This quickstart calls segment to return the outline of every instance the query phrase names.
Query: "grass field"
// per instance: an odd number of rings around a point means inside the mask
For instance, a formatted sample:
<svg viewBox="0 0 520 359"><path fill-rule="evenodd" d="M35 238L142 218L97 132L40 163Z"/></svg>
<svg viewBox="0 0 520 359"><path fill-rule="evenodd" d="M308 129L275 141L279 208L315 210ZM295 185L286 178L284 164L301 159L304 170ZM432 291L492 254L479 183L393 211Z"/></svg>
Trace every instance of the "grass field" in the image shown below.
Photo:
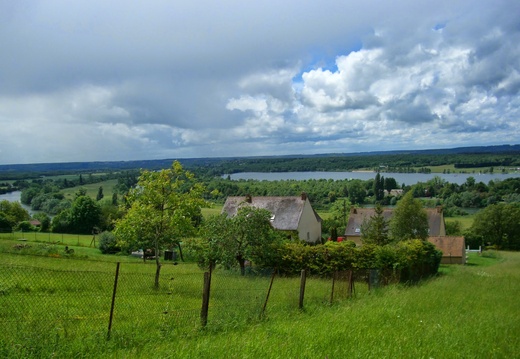
<svg viewBox="0 0 520 359"><path fill-rule="evenodd" d="M117 183L117 179L112 179L114 180L109 180L97 183L89 184L85 184L85 185L68 188L61 191L65 196L65 198L72 200L74 199L76 194L80 188L86 189L88 195L95 200L98 193L99 187L103 187L103 193L105 198L111 198L113 193L113 188Z"/></svg>
<svg viewBox="0 0 520 359"><path fill-rule="evenodd" d="M520 295L520 253L500 252L485 252L484 257L472 253L467 266L442 266L439 276L415 286L391 285L369 293L363 284L356 284L356 298L337 297L330 305L330 281L318 278L307 282L305 309L300 311L297 305L299 278L275 278L265 316L260 320L259 309L263 304L269 284L269 276L242 278L233 273L215 273L208 326L201 329L199 319L201 296L202 272L194 263L164 264L160 291L151 289L155 264L130 257L101 255L98 250L89 246L90 236L76 238L63 236L76 251L72 257L63 253L63 243L21 241L16 238L0 238L0 323L4 331L0 339L0 357L111 358L514 358L520 351L520 324L517 299ZM107 340L107 323L116 261L122 262L115 320L110 340ZM35 256L13 251L13 246L20 243L52 251ZM50 315L57 311L59 320Z"/></svg>

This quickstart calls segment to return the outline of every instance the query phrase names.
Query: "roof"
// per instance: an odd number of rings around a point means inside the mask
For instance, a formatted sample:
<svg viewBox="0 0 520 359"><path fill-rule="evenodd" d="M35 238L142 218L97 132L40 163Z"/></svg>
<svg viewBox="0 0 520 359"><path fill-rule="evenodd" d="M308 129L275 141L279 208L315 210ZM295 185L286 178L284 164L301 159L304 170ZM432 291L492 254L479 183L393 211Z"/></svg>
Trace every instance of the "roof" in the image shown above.
<svg viewBox="0 0 520 359"><path fill-rule="evenodd" d="M440 231L442 227L443 221L442 210L441 206L436 208L425 208L425 209L427 213L429 229L430 229L429 235L432 236L439 236L441 235Z"/></svg>
<svg viewBox="0 0 520 359"><path fill-rule="evenodd" d="M222 212L230 216L236 215L238 208L244 205L249 205L268 210L272 215L272 224L274 228L281 230L297 230L300 219L304 209L307 198L304 196L277 197L273 196L259 197L234 196L232 197L228 197L223 207ZM321 222L321 219L317 213L313 210L317 220Z"/></svg>
<svg viewBox="0 0 520 359"><path fill-rule="evenodd" d="M375 212L375 208L353 208L350 213L345 233L348 236L361 236L361 227L364 221L369 219L376 214ZM382 215L387 222L392 216L393 210L388 208L384 208Z"/></svg>
<svg viewBox="0 0 520 359"><path fill-rule="evenodd" d="M428 241L435 245L439 249L443 252L443 257L461 257L465 256L465 241L464 237L460 236L433 236L428 238Z"/></svg>
<svg viewBox="0 0 520 359"><path fill-rule="evenodd" d="M349 217L345 233L346 236L361 236L361 225L365 219L369 220L373 216L375 216L375 208L352 208ZM429 228L430 230L429 235L434 236L442 235L441 230L443 224L442 207L438 207L436 208L425 208L427 215ZM383 208L383 216L385 220L389 221L393 214L393 208Z"/></svg>

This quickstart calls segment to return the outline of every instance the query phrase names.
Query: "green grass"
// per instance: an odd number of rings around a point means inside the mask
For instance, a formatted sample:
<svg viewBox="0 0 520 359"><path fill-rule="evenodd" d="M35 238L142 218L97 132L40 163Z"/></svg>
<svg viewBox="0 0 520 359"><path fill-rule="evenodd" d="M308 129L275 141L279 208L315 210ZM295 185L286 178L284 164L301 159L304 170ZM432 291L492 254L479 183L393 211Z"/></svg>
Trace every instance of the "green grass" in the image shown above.
<svg viewBox="0 0 520 359"><path fill-rule="evenodd" d="M151 288L155 266L153 262L142 263L139 259L95 254L93 248L78 246L79 256L37 256L6 252L20 241L0 238L0 323L4 333L0 338L0 357L169 358L513 358L520 352L518 309L517 299L520 295L520 253L500 252L486 252L481 256L471 254L467 266L442 266L439 276L414 286L392 285L368 293L365 283L356 282L356 296L352 300L337 294L333 304L329 304L331 281L312 277L307 283L304 310L298 310L299 278L275 278L264 319L260 319L260 311L265 299L270 277L240 277L236 273L217 271L213 277L208 326L203 329L199 326L202 280L202 272L194 263L165 264L162 270L161 289L156 291ZM111 339L106 341L107 325L116 260L123 261ZM28 241L24 243L36 246L46 244ZM339 282L336 289L342 291Z"/></svg>
<svg viewBox="0 0 520 359"><path fill-rule="evenodd" d="M475 214L471 214L473 215L459 216L449 217L445 217L445 221L446 223L450 222L454 222L456 221L460 222L462 231L469 229L472 225L474 220Z"/></svg>
<svg viewBox="0 0 520 359"><path fill-rule="evenodd" d="M86 189L88 196L94 199L96 198L98 193L99 187L103 187L103 193L105 198L111 198L113 191L114 186L118 183L116 179L112 179L110 180L104 181L96 183L82 185L65 189L61 191L65 196L65 198L72 200L74 199L76 194L80 188Z"/></svg>

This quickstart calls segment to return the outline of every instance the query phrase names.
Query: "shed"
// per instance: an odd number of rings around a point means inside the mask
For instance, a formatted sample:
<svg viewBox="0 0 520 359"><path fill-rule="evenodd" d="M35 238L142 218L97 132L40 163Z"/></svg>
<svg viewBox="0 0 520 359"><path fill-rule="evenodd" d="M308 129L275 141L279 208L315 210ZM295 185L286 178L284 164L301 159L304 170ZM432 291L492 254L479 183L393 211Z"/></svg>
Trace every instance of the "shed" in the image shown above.
<svg viewBox="0 0 520 359"><path fill-rule="evenodd" d="M466 264L465 238L461 236L432 236L428 238L428 241L436 246L440 250L443 252L441 264Z"/></svg>

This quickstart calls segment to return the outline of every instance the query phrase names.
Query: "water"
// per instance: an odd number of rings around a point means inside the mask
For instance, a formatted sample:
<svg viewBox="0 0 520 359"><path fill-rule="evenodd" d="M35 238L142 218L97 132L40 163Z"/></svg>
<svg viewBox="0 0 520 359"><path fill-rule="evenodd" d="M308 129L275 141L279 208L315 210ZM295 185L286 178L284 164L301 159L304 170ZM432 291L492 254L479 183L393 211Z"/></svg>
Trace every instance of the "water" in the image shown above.
<svg viewBox="0 0 520 359"><path fill-rule="evenodd" d="M15 191L4 194L0 194L0 201L7 200L11 202L20 202L21 204L21 191ZM34 215L38 211L34 211L30 208L31 207L24 204L20 205L30 213L28 214Z"/></svg>
<svg viewBox="0 0 520 359"><path fill-rule="evenodd" d="M298 180L321 179L344 180L354 179L367 180L375 178L376 173L371 171L355 171L353 172L272 172L268 173L260 172L249 172L237 173L229 175L232 180L264 180L268 181L283 180ZM516 172L505 174L481 174L475 173L459 174L451 174L433 173L429 174L417 173L380 173L384 177L392 177L397 181L399 185L413 185L419 182L427 182L435 177L439 177L444 180L450 183L462 184L465 183L468 177L473 177L477 183L480 182L487 184L491 181L503 180L509 178L520 178L520 173ZM227 174L222 177L227 178Z"/></svg>
<svg viewBox="0 0 520 359"><path fill-rule="evenodd" d="M0 194L0 201L5 200L7 200L11 202L16 202L16 201L20 202L21 195L21 191L12 191L14 192L9 192L5 194Z"/></svg>

